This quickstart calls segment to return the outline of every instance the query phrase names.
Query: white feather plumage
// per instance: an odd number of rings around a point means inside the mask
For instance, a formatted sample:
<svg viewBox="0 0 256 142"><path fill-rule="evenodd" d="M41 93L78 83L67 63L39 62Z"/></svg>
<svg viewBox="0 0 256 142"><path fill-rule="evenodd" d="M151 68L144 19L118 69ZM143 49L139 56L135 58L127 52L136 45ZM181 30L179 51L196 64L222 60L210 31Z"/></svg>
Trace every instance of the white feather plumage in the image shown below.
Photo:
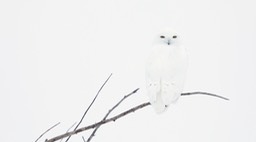
<svg viewBox="0 0 256 142"><path fill-rule="evenodd" d="M157 113L162 113L167 109L169 105L176 102L180 96L182 92L184 84L187 67L187 56L184 48L179 45L179 36L169 30L167 30L157 37L157 41L154 46L154 48L146 63L146 84L147 92L151 104Z"/></svg>

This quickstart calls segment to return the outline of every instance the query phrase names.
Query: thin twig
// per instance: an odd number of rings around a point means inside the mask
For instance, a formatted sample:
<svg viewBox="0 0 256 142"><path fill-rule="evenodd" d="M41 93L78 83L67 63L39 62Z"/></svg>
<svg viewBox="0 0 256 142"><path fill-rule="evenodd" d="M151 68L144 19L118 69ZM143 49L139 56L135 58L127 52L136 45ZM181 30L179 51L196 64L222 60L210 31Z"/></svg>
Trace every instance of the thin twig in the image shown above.
<svg viewBox="0 0 256 142"><path fill-rule="evenodd" d="M85 116L95 101L101 91L112 75L112 72L103 84L98 91L96 95L90 104L88 108L87 108L79 122L75 128L74 131L77 129L82 122ZM68 142L69 138L70 140L71 134L66 140L65 142Z"/></svg>
<svg viewBox="0 0 256 142"><path fill-rule="evenodd" d="M139 89L138 87L137 89L136 89L127 95L124 96L117 104L112 107L104 117L102 120L102 121L106 120L106 119L112 111L116 108L127 98L136 93ZM93 131L90 136L87 140L87 142L90 142L93 137L93 135L94 137L97 130L98 130L101 125L100 125L96 127Z"/></svg>
<svg viewBox="0 0 256 142"><path fill-rule="evenodd" d="M66 132L66 133L70 131L69 130L73 128L77 122L73 123L75 124L72 124L71 128L70 126L69 128ZM63 139L61 139L60 142L62 142Z"/></svg>
<svg viewBox="0 0 256 142"><path fill-rule="evenodd" d="M46 142L54 142L63 138L71 136L82 132L87 130L95 128L99 126L116 120L138 110L150 105L150 103L148 102L144 103L143 103L126 111L115 116L96 123L85 127L83 127L73 131L60 135L45 141ZM230 99L221 96L209 93L203 92L191 92L186 93L182 93L181 96L194 95L198 94L199 95L206 95L220 98L225 100L229 100Z"/></svg>
<svg viewBox="0 0 256 142"><path fill-rule="evenodd" d="M83 142L86 142L83 136L82 135Z"/></svg>
<svg viewBox="0 0 256 142"><path fill-rule="evenodd" d="M74 127L77 122L76 122L65 132L67 132Z"/></svg>
<svg viewBox="0 0 256 142"><path fill-rule="evenodd" d="M55 127L61 123L59 122L57 123L51 127L49 128L37 138L35 142L36 142L44 135L48 132Z"/></svg>
<svg viewBox="0 0 256 142"><path fill-rule="evenodd" d="M190 92L186 93L182 93L181 96L185 96L194 95L205 95L219 98L226 100L230 100L228 98L214 94L205 92Z"/></svg>

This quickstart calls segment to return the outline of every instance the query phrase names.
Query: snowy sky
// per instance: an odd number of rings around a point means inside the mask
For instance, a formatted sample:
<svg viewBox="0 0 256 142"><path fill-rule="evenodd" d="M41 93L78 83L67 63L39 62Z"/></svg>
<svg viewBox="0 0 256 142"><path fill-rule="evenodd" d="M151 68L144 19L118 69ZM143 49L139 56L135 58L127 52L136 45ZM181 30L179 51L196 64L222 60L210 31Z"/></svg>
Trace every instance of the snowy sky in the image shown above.
<svg viewBox="0 0 256 142"><path fill-rule="evenodd" d="M44 131L57 122L62 123L47 134L41 141L65 132L74 122L78 121L103 82L112 72L113 75L86 117L82 125L83 126L99 121L114 104L125 95L137 88L141 88L139 92L124 102L112 115L117 114L136 105L147 101L144 83L144 62L151 48L154 36L158 31L167 26L172 28L179 33L182 38L182 44L187 48L189 56L189 68L184 92L193 91L205 91L225 96L232 100L228 102L216 98L201 96L181 97L177 104L161 115L156 115L151 107L146 108L119 120L101 127L92 140L96 142L109 141L120 141L124 142L137 141L155 142L156 141L187 142L191 141L204 142L228 141L233 142L256 142L256 136L256 101L255 92L256 84L256 58L255 54L256 20L254 0L192 0L119 0L75 0L71 1L63 0L47 0L43 1L23 0L0 1L0 109L1 115L0 119L1 133L0 141L4 142L27 141L34 141ZM91 130L72 137L70 141L82 142L81 136L88 137Z"/></svg>

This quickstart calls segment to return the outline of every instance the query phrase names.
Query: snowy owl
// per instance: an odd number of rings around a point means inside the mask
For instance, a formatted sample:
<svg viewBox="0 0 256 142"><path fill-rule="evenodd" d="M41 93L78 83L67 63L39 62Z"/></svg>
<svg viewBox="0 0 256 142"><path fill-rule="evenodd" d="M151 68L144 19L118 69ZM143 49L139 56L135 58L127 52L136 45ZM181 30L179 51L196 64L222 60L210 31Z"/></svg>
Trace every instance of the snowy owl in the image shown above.
<svg viewBox="0 0 256 142"><path fill-rule="evenodd" d="M156 41L155 41L153 50L146 62L146 83L147 93L149 97L150 102L157 114L158 113L162 113L167 109L169 105L176 102L180 96L182 92L184 84L186 74L187 64L187 56L184 48L179 45L180 37L174 32L168 29L167 29L159 35L157 37Z"/></svg>

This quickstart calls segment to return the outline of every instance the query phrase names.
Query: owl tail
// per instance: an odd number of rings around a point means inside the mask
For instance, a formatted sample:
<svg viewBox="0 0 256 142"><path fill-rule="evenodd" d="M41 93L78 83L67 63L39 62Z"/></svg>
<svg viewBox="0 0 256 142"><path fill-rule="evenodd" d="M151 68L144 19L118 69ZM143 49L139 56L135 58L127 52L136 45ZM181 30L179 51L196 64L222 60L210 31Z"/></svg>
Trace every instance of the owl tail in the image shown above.
<svg viewBox="0 0 256 142"><path fill-rule="evenodd" d="M153 107L156 113L159 114L163 113L166 109L167 108L163 105L159 104L151 104Z"/></svg>
<svg viewBox="0 0 256 142"><path fill-rule="evenodd" d="M162 100L161 96L159 95L157 95L156 101L152 102L151 104L157 114L160 114L164 112L167 108L167 107Z"/></svg>

